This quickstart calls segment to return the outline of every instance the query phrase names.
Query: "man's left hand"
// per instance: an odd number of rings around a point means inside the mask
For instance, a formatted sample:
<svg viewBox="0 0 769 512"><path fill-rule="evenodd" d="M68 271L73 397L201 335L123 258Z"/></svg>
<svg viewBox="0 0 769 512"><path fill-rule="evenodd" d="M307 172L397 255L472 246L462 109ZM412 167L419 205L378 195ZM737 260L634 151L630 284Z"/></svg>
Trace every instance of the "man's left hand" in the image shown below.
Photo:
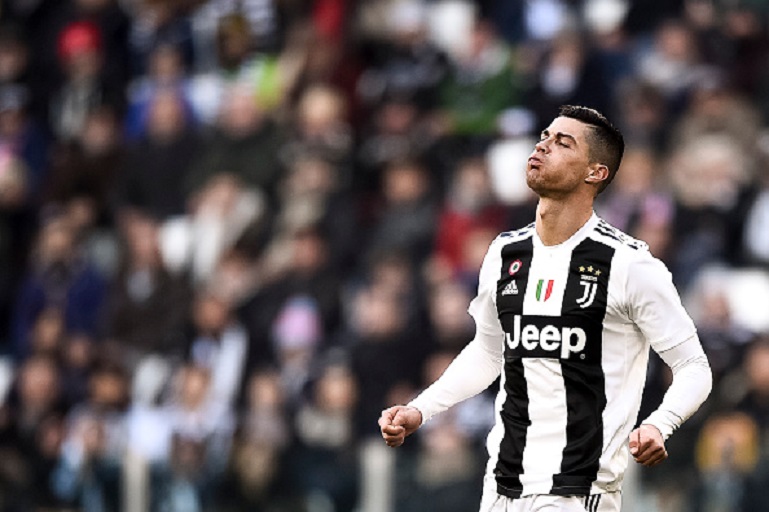
<svg viewBox="0 0 769 512"><path fill-rule="evenodd" d="M632 431L630 435L629 442L630 453L634 458L636 462L645 466L650 467L654 466L664 461L668 456L662 435L658 429L654 426L643 423L640 427Z"/></svg>

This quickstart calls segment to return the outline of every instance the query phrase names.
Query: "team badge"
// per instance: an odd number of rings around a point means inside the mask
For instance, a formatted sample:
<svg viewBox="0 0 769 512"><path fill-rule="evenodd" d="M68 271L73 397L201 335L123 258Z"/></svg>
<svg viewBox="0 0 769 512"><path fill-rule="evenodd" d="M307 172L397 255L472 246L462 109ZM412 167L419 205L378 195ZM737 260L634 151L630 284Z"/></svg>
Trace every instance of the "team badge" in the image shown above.
<svg viewBox="0 0 769 512"><path fill-rule="evenodd" d="M579 266L580 278L580 283L583 288L583 295L579 298L576 301L580 308L587 308L592 304L596 296L598 276L603 272L591 265L587 267L583 266Z"/></svg>
<svg viewBox="0 0 769 512"><path fill-rule="evenodd" d="M554 284L554 280L549 280L539 279L536 290L536 300L542 302L547 301L551 296Z"/></svg>
<svg viewBox="0 0 769 512"><path fill-rule="evenodd" d="M520 269L522 267L522 263L521 260L517 259L510 264L508 271L511 276L516 274Z"/></svg>

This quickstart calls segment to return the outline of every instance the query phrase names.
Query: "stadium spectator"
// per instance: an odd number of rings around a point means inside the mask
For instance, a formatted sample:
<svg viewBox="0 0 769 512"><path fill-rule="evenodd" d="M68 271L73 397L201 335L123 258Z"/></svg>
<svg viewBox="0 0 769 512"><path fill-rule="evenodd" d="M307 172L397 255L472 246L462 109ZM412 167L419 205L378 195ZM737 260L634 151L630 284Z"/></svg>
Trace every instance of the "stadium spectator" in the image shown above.
<svg viewBox="0 0 769 512"><path fill-rule="evenodd" d="M360 490L360 474L359 461L355 454L357 446L354 430L354 416L358 390L355 376L344 363L331 363L319 370L317 377L311 385L308 398L297 410L296 419L297 450L292 454L291 465L310 508L313 502L330 503L334 510L353 510L357 503ZM327 467L335 467L335 472L333 476L327 471Z"/></svg>
<svg viewBox="0 0 769 512"><path fill-rule="evenodd" d="M23 358L31 352L30 339L32 327L40 313L49 308L57 308L63 313L65 332L80 331L95 335L100 324L107 283L92 263L83 257L73 224L66 216L57 215L46 220L37 236L34 256L30 262L30 266L22 278L15 310L12 316L14 353L17 358Z"/></svg>
<svg viewBox="0 0 769 512"><path fill-rule="evenodd" d="M123 258L114 277L111 281L107 297L105 325L102 332L115 352L128 368L134 369L143 358L152 355L158 355L177 361L182 359L185 351L191 290L184 277L171 273L165 265L160 252L158 226L152 219L135 215L124 217L121 227L124 245Z"/></svg>
<svg viewBox="0 0 769 512"><path fill-rule="evenodd" d="M188 173L199 154L201 140L184 106L184 98L177 89L163 89L156 92L148 103L143 135L128 145L123 169L116 187L116 198L122 208L136 209L160 222L188 213L187 197L184 188Z"/></svg>
<svg viewBox="0 0 769 512"><path fill-rule="evenodd" d="M57 461L63 426L62 422L65 410L59 390L59 371L54 359L49 356L32 356L19 366L14 385L8 398L2 407L3 412L0 427L0 448L1 454L0 484L3 496L3 506L16 507L55 506L59 504L49 483Z"/></svg>
<svg viewBox="0 0 769 512"><path fill-rule="evenodd" d="M49 123L56 136L64 141L73 140L82 131L87 116L92 109L103 106L111 107L122 114L125 104L125 93L122 83L116 81L106 73L103 36L98 26L90 21L77 21L68 25L61 31L57 43L58 54L65 79L52 91L49 104Z"/></svg>

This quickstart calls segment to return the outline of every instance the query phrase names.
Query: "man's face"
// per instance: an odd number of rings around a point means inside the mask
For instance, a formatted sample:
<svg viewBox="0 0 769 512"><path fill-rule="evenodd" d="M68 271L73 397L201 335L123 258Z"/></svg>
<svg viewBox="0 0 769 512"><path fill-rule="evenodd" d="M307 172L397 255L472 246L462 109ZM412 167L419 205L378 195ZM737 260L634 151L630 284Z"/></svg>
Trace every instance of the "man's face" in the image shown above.
<svg viewBox="0 0 769 512"><path fill-rule="evenodd" d="M527 185L541 197L561 197L567 195L579 187L585 185L585 181L590 169L589 148L587 138L589 126L573 118L558 117L542 132L540 141L536 145L527 162L526 175Z"/></svg>

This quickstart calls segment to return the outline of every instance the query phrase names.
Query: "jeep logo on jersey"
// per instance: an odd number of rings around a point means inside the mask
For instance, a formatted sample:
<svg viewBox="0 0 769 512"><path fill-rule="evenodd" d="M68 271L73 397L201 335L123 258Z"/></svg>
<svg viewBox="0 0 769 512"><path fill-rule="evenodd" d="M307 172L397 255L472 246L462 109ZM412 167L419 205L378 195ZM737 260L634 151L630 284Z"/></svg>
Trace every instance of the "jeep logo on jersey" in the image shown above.
<svg viewBox="0 0 769 512"><path fill-rule="evenodd" d="M505 336L507 345L510 350L518 352L519 347L535 357L555 357L558 353L561 359L569 359L571 355L582 352L585 348L587 340L587 336L584 329L577 327L558 326L549 324L539 326L535 323L528 323L522 327L522 315L514 315L512 333L506 332ZM584 354L580 357L584 360Z"/></svg>

